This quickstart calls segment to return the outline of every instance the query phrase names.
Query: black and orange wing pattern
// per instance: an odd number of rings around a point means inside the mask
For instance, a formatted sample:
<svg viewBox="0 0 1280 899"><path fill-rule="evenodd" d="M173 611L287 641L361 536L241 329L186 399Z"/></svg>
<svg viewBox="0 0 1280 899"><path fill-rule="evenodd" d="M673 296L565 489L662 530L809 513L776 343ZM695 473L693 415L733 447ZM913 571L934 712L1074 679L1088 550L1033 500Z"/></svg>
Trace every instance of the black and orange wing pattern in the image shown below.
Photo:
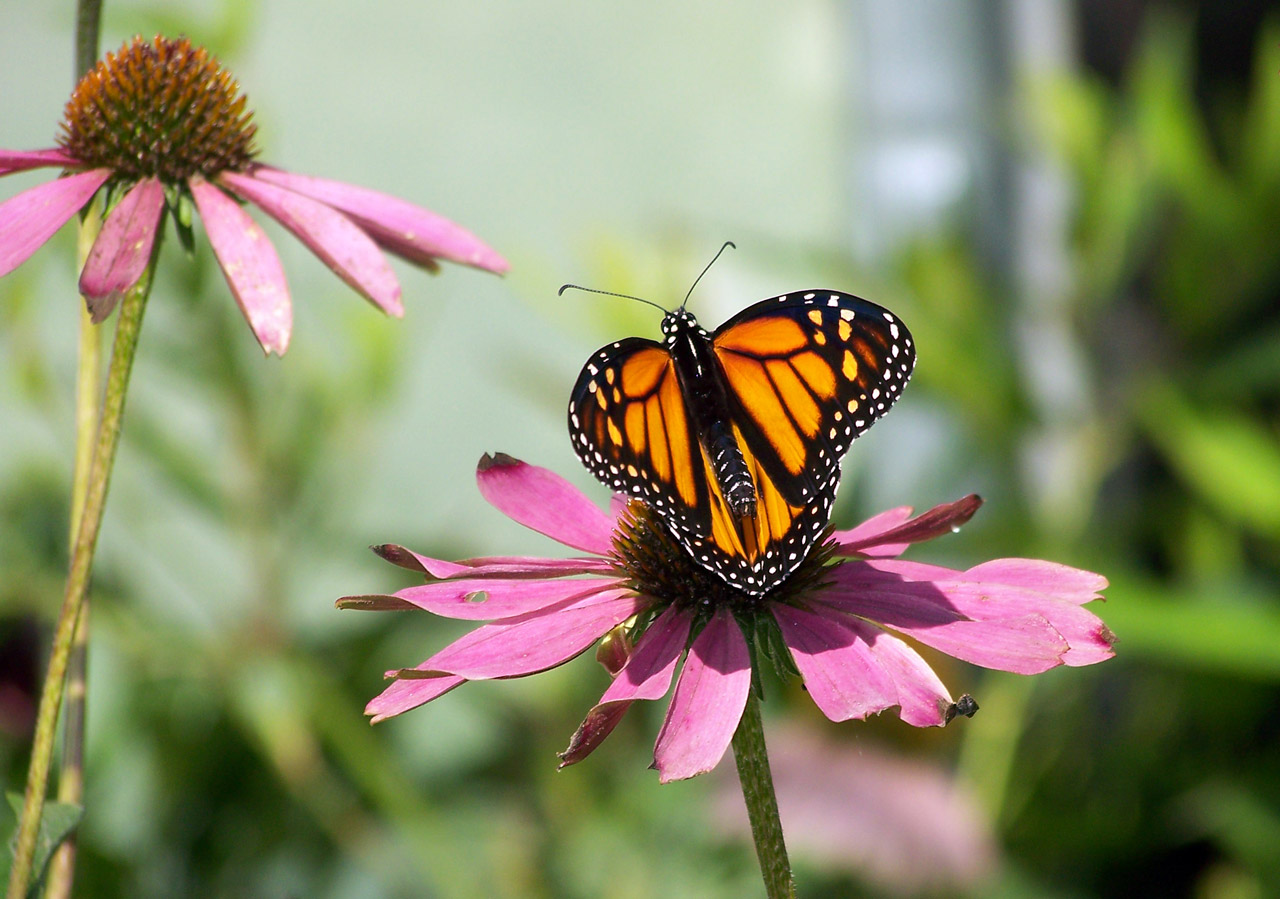
<svg viewBox="0 0 1280 899"><path fill-rule="evenodd" d="M662 515L683 514L682 510L706 510L707 484L696 432L689 420L672 359L660 344L643 338L629 338L602 348L584 365L569 404L569 425L575 449L584 464L597 478L614 489L649 503Z"/></svg>
<svg viewBox="0 0 1280 899"><path fill-rule="evenodd" d="M816 290L764 300L736 315L710 336L718 370L709 375L720 379L730 402L728 426L741 451L756 492L755 514L739 517L730 509L712 462L698 440L699 423L692 421L680 386L691 374L677 371L673 357L657 342L634 337L602 348L586 364L571 397L568 417L575 451L596 477L614 489L649 503L702 565L748 593L765 593L795 570L828 523L839 478L839 462L851 443L891 406L910 376L915 352L906 327L885 309L848 294Z"/></svg>
<svg viewBox="0 0 1280 899"><path fill-rule="evenodd" d="M713 335L713 346L734 405L735 420L762 467L788 502L801 503L829 479L839 477L839 465L850 444L886 412L897 399L914 369L915 351L910 333L897 317L883 307L849 294L827 290L787 294L754 304L724 323Z"/></svg>

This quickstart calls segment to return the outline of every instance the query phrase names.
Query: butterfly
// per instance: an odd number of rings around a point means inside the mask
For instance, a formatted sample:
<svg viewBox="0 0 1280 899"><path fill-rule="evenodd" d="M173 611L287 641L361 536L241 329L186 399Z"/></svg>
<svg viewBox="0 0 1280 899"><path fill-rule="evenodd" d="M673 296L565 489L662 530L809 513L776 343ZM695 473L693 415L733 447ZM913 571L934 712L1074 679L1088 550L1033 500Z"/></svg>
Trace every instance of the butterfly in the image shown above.
<svg viewBox="0 0 1280 899"><path fill-rule="evenodd" d="M664 313L661 342L632 336L605 346L588 358L569 399L568 420L574 450L593 475L612 489L647 503L700 564L745 593L763 595L786 579L798 567L828 525L840 473L840 462L851 444L893 405L910 377L915 362L914 342L905 325L892 312L859 297L833 290L811 290L771 298L750 305L709 334L684 307Z"/></svg>

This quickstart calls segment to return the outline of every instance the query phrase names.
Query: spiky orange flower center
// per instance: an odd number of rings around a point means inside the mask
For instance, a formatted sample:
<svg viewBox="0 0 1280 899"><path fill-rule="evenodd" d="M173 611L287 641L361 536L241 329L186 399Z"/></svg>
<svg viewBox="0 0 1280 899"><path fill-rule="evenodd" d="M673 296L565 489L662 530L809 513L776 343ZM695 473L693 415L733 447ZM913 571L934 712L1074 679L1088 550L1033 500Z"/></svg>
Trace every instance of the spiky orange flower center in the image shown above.
<svg viewBox="0 0 1280 899"><path fill-rule="evenodd" d="M159 36L149 42L137 36L114 54L109 54L80 81L66 107L59 143L70 155L90 166L112 168L118 181L130 181L153 175L168 183L182 182L198 172L209 178L224 170L243 170L256 154L252 142L256 129L236 81L204 48L193 47L188 39L172 40Z"/></svg>

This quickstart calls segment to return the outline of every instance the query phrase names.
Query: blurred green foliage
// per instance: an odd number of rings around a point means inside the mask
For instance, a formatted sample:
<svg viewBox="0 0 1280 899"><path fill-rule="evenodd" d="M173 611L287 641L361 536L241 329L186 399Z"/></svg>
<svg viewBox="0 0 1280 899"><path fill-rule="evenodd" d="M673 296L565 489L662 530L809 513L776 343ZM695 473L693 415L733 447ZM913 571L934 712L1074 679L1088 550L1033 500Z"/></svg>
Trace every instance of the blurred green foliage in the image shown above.
<svg viewBox="0 0 1280 899"><path fill-rule="evenodd" d="M1280 896L1280 482L1280 29L1259 38L1254 83L1243 98L1195 97L1187 29L1156 21L1119 90L1083 75L1032 85L1021 109L1063 169L1074 195L1070 291L1058 324L1081 361L1082 402L1064 420L1037 398L1016 338L1024 298L985 269L964 239L940 237L911 246L867 293L898 308L917 334L922 360L908 401L947 435L920 495L946 499L980 487L989 503L971 527L940 550L956 565L1016 554L1050 557L1107 573L1114 583L1100 612L1121 638L1114 662L1025 681L939 661L948 682L980 697L983 713L942 732L917 733L889 719L838 728L822 723L796 684L770 688L769 716L833 730L853 753L865 738L956 771L996 826L1002 855L992 878L968 889L979 896ZM204 249L192 265L164 267L145 333L94 591L90 741L79 884L82 895L517 896L752 896L758 882L748 843L710 823L706 810L719 787L712 777L660 788L646 766L661 709L635 709L601 751L572 771L555 773L554 756L603 687L603 675L585 660L527 681L474 685L375 730L359 714L383 669L418 660L457 631L424 616L338 614L329 601L343 592L400 587L396 573L361 555L369 530L346 517L355 478L375 455L387 404L412 360L399 331L349 303L327 329L312 326L281 365L264 365ZM0 460L0 638L22 640L24 620L49 629L65 563L65 491L70 469L69 361L53 352L39 321L37 263L6 279L0 311L0 374L22 413L4 424L19 451ZM876 887L795 847L802 895L871 895ZM597 283L626 292L637 270L661 267L662 251L601 241ZM1042 467L1026 464L1031 446L1047 432L1073 458L1063 503L1046 502ZM776 253L837 284L865 284L870 277L839 254L781 248ZM6 705L0 760L9 784L19 784L26 759L22 715ZM603 340L650 323L639 307L592 305L591 333ZM514 399L536 392L504 360ZM422 402L446 404L447 384L422 389ZM534 406L559 417L563 398L539 395ZM859 497L840 523L875 510ZM378 472L392 486L420 472ZM467 548L419 546L442 555Z"/></svg>

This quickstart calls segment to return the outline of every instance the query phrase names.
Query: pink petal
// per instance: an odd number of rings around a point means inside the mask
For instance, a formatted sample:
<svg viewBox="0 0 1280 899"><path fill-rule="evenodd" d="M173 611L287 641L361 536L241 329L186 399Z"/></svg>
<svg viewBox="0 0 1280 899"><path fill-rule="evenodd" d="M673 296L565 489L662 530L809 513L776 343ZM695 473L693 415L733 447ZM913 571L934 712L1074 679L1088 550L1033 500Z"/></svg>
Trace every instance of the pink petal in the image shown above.
<svg viewBox="0 0 1280 899"><path fill-rule="evenodd" d="M835 531L833 536L837 544L842 547L855 546L878 549L876 553L870 553L863 549L859 551L866 555L898 555L910 545L903 543L891 546L878 546L876 540L879 536L905 522L911 516L912 506L901 506L878 514L849 530Z"/></svg>
<svg viewBox="0 0 1280 899"><path fill-rule="evenodd" d="M620 586L620 580L590 580L476 579L441 580L397 591L394 595L420 608L445 617L468 620L502 620L537 612L550 606Z"/></svg>
<svg viewBox="0 0 1280 899"><path fill-rule="evenodd" d="M163 188L158 179L152 177L140 181L130 189L109 213L90 251L80 277L79 288L87 303L93 323L100 323L109 315L117 303L141 278L150 260L165 200Z"/></svg>
<svg viewBox="0 0 1280 899"><path fill-rule="evenodd" d="M838 532L835 536L842 555L858 554L872 556L897 555L908 545L929 540L955 530L968 521L982 504L981 498L972 494L954 502L937 506L903 524L875 535L844 540Z"/></svg>
<svg viewBox="0 0 1280 899"><path fill-rule="evenodd" d="M661 783L692 777L710 770L718 763L729 746L741 716L751 686L751 662L746 642L732 614L720 607L692 644L656 744L654 766L659 770Z"/></svg>
<svg viewBox="0 0 1280 899"><path fill-rule="evenodd" d="M598 704L592 708L571 739L569 746L560 755L560 768L573 764L585 758L599 746L621 719L633 701L640 699L656 700L668 692L674 670L687 641L692 617L670 606L645 632L626 665L614 680Z"/></svg>
<svg viewBox="0 0 1280 899"><path fill-rule="evenodd" d="M629 590L612 590L596 594L569 606L483 626L465 635L415 668L418 672L454 674L472 680L524 676L556 666L579 654L616 625L640 611L646 601Z"/></svg>
<svg viewBox="0 0 1280 899"><path fill-rule="evenodd" d="M657 700L667 693L677 662L686 645L692 622L691 614L669 606L649 627L642 636L626 666L620 671L602 697L601 704L620 701Z"/></svg>
<svg viewBox="0 0 1280 899"><path fill-rule="evenodd" d="M368 703L364 713L372 717L371 723L376 723L422 705L450 691L465 682L465 678L444 676L427 679L396 680Z"/></svg>
<svg viewBox="0 0 1280 899"><path fill-rule="evenodd" d="M850 591L837 584L822 593L820 601L908 635L918 641L962 660L986 667L1026 674L1039 673L1060 664L1069 647L1066 641L1043 616L1036 614L979 621L970 620L948 603L944 594L930 583L904 582L891 587L868 587Z"/></svg>
<svg viewBox="0 0 1280 899"><path fill-rule="evenodd" d="M109 169L95 169L48 182L29 189L0 204L0 276L7 275L24 262L79 210L87 204L96 192L112 176Z"/></svg>
<svg viewBox="0 0 1280 899"><path fill-rule="evenodd" d="M292 320L289 293L279 258L264 232L228 195L199 176L194 176L189 184L208 237L233 295L265 352L282 354L287 350Z"/></svg>
<svg viewBox="0 0 1280 899"><path fill-rule="evenodd" d="M417 263L440 258L500 273L508 271L508 262L467 230L437 214L390 195L340 182L295 174L267 166L254 166L253 177L310 197L344 212L369 233L372 238L389 251Z"/></svg>
<svg viewBox="0 0 1280 899"><path fill-rule="evenodd" d="M870 644L845 624L849 617L831 610L824 614L816 614L791 606L776 603L771 606L773 614L813 701L828 718L834 721L862 719L897 703L897 690L892 678L883 670L871 650Z"/></svg>
<svg viewBox="0 0 1280 899"><path fill-rule="evenodd" d="M1099 574L1048 561L1030 559L1011 558L993 560L971 568L963 574L965 579L987 583L991 582L1026 588L1057 598L1081 604L1101 598L1101 593L1108 585L1107 579Z"/></svg>
<svg viewBox="0 0 1280 899"><path fill-rule="evenodd" d="M975 620L1002 620L1018 616L1042 616L1065 640L1070 648L1062 657L1062 663L1073 667L1097 663L1113 657L1115 637L1097 616L1074 603L1054 598L1032 590L995 583L960 581L936 581L935 586L946 596L947 602L963 614Z"/></svg>
<svg viewBox="0 0 1280 899"><path fill-rule="evenodd" d="M80 161L69 156L59 149L44 149L33 151L20 151L0 150L0 175L41 167L51 166L70 167L79 165Z"/></svg>
<svg viewBox="0 0 1280 899"><path fill-rule="evenodd" d="M348 218L333 208L308 197L236 172L225 171L218 177L219 183L260 207L296 236L342 280L385 312L396 317L404 316L400 286L392 269L372 239Z"/></svg>
<svg viewBox="0 0 1280 899"><path fill-rule="evenodd" d="M1070 666L1093 664L1114 656L1115 637L1097 616L1078 605L1095 598L1107 582L1099 575L1039 560L1008 559L985 563L963 572L936 566L896 560L880 560L842 565L835 576L842 586L854 590L882 587L891 591L899 589L904 579L933 585L909 588L936 602L969 618L980 620L1006 619L1038 614L1057 630L1070 646L1061 661ZM996 579L1007 577L1017 583L1010 585Z"/></svg>
<svg viewBox="0 0 1280 899"><path fill-rule="evenodd" d="M500 576L545 578L586 574L612 574L614 568L604 559L583 557L560 559L532 557L486 557L453 562L436 559L422 555L395 544L384 544L371 547L379 556L405 569L426 574L433 578L484 577Z"/></svg>
<svg viewBox="0 0 1280 899"><path fill-rule="evenodd" d="M872 653L884 671L894 680L901 720L914 726L943 726L947 720L947 711L953 703L949 692L933 670L917 652L901 640L870 624L851 617L846 625L871 646Z"/></svg>
<svg viewBox="0 0 1280 899"><path fill-rule="evenodd" d="M958 570L930 564L896 559L872 559L874 560L846 562L837 569L836 578L840 583L848 585L881 584L896 584L905 581L931 581L941 579L955 579L964 577L964 572Z"/></svg>
<svg viewBox="0 0 1280 899"><path fill-rule="evenodd" d="M580 550L606 556L612 552L613 520L564 479L547 469L528 464L502 453L482 456L477 469L477 480L483 497L510 518L561 543Z"/></svg>

